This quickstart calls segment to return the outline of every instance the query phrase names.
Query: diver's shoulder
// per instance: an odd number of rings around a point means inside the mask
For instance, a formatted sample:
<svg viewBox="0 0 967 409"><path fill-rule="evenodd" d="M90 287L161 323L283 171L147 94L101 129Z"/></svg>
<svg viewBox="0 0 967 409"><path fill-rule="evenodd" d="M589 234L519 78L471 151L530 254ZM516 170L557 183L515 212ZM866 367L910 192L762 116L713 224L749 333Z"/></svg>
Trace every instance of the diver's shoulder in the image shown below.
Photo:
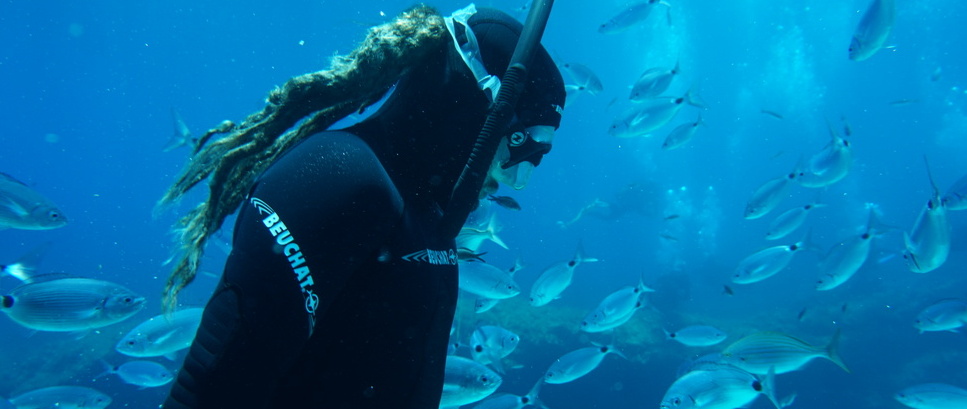
<svg viewBox="0 0 967 409"><path fill-rule="evenodd" d="M328 131L311 136L283 155L260 179L260 185L285 185L291 187L296 186L300 193L315 196L324 196L330 200L341 198L352 200L354 196L365 195L384 201L396 202L399 195L379 158L366 142L359 137L350 133L337 131Z"/></svg>

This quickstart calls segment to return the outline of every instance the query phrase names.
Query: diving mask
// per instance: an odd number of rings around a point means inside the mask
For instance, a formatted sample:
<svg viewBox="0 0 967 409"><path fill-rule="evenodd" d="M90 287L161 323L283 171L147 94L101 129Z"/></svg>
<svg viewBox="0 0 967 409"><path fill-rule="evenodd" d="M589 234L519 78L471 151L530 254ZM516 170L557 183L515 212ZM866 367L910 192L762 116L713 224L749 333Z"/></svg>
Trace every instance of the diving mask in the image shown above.
<svg viewBox="0 0 967 409"><path fill-rule="evenodd" d="M516 132L504 138L498 148L490 173L495 180L511 187L516 190L524 189L535 166L539 165L544 155L550 151L555 129L551 126L534 126Z"/></svg>

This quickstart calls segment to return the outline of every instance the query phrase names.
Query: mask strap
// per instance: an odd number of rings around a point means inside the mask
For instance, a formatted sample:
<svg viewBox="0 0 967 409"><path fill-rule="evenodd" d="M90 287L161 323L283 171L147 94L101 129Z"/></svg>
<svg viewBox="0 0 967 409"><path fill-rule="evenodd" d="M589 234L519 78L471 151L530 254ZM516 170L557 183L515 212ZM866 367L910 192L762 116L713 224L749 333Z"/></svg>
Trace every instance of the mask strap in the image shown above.
<svg viewBox="0 0 967 409"><path fill-rule="evenodd" d="M468 23L469 19L477 12L475 6L472 2L470 5L453 13L453 15L445 18L445 24L453 40L456 49L460 54L462 59L474 76L477 82L478 87L482 90L489 101L493 102L500 89L501 84L499 78L488 73L483 64L478 43L475 36ZM455 29L455 23L459 23L464 26L467 41L462 44L458 41Z"/></svg>

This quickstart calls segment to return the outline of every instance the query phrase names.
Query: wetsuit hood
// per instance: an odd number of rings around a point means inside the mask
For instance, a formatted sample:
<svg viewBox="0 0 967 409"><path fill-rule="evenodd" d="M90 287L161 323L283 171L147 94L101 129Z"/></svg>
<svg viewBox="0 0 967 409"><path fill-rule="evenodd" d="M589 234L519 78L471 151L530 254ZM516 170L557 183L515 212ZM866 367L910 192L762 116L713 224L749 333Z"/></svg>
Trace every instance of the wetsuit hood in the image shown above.
<svg viewBox="0 0 967 409"><path fill-rule="evenodd" d="M403 195L413 195L433 200L442 207L446 207L453 187L468 158L486 116L490 102L476 84L475 78L451 42L434 54L423 64L412 68L398 83L394 91L374 115L347 130L362 137L372 146ZM514 129L538 125L559 127L565 95L562 76L547 52L541 47L533 56L529 69L530 74L515 110L516 122ZM493 9L481 8L468 21L477 39L484 65L488 72L502 76L522 30L522 25L507 14ZM459 25L457 37L466 36Z"/></svg>

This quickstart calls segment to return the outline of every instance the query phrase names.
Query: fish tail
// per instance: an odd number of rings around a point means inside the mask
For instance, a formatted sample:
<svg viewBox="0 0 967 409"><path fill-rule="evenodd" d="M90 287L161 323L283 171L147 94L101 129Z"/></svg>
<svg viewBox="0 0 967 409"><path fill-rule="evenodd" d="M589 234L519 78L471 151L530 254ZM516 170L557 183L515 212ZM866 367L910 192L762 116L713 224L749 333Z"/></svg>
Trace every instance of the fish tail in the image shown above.
<svg viewBox="0 0 967 409"><path fill-rule="evenodd" d="M14 263L3 267L0 271L0 277L7 275L12 276L22 281L28 281L37 269L43 257L46 253L50 245L50 241L41 244L22 256Z"/></svg>
<svg viewBox="0 0 967 409"><path fill-rule="evenodd" d="M586 262L596 262L600 260L596 258L587 257L583 247L583 243L579 242L574 259L575 262L579 264Z"/></svg>
<svg viewBox="0 0 967 409"><path fill-rule="evenodd" d="M697 88L697 84L691 87L686 93L685 98L686 103L695 107L704 109L708 107L707 106L698 94Z"/></svg>
<svg viewBox="0 0 967 409"><path fill-rule="evenodd" d="M851 374L851 371L844 362L839 354L839 345L841 330L837 329L829 343L826 348L826 357L846 372Z"/></svg>
<svg viewBox="0 0 967 409"><path fill-rule="evenodd" d="M100 363L104 371L98 375L93 378L98 379L105 376L112 374L116 372L116 367L105 360L101 358Z"/></svg>
<svg viewBox="0 0 967 409"><path fill-rule="evenodd" d="M531 403L529 404L535 406L542 408L547 408L544 404L539 398L539 394L541 387L544 383L544 378L543 376L537 379L535 384L527 394L526 397L530 399Z"/></svg>
<svg viewBox="0 0 967 409"><path fill-rule="evenodd" d="M509 249L508 247L497 234L500 229L500 227L497 220L496 213L492 213L487 225L486 230L488 233L488 237L491 241L505 249Z"/></svg>
<svg viewBox="0 0 967 409"><path fill-rule="evenodd" d="M784 409L778 401L775 394L775 370L774 366L770 366L768 371L762 383L762 392L773 404L778 409Z"/></svg>
<svg viewBox="0 0 967 409"><path fill-rule="evenodd" d="M801 244L803 250L808 250L820 252L822 251L822 247L815 242L813 238L812 228L807 230L807 231L804 237L800 240L799 244Z"/></svg>

